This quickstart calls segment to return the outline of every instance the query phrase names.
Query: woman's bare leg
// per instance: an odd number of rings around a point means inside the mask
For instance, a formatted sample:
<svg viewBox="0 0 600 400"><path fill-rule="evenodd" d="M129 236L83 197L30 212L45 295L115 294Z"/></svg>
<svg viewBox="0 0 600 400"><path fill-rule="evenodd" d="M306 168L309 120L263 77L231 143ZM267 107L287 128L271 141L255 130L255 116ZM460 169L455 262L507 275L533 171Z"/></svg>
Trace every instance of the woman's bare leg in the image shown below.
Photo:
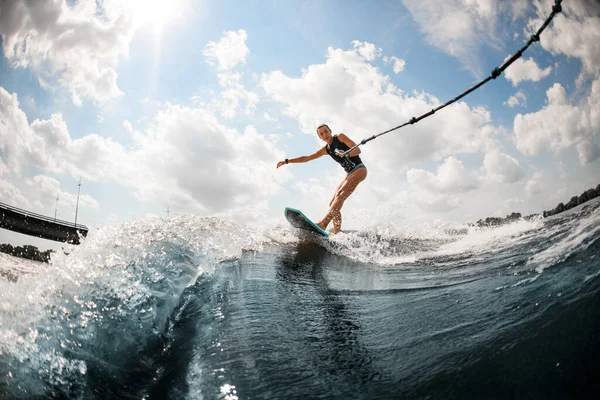
<svg viewBox="0 0 600 400"><path fill-rule="evenodd" d="M342 180L336 189L333 196L331 200L330 201L329 206L330 208L337 195L339 190L343 186L346 181L346 178L343 179L345 180Z"/></svg>
<svg viewBox="0 0 600 400"><path fill-rule="evenodd" d="M346 178L338 188L329 210L323 219L316 224L323 229L325 229L333 219L334 225L334 234L338 233L341 229L342 218L341 209L346 200L354 191L358 185L366 178L367 174L366 168L361 168L354 172L353 174Z"/></svg>

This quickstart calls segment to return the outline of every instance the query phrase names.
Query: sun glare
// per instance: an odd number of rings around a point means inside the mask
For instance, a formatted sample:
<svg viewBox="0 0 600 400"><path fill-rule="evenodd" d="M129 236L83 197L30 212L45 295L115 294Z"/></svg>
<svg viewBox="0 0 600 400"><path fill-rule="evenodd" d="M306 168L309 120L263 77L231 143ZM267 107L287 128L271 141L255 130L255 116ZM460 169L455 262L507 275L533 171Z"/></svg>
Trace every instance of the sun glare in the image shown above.
<svg viewBox="0 0 600 400"><path fill-rule="evenodd" d="M182 0L131 0L131 5L135 19L140 26L150 25L157 30L162 30L164 26L181 16L183 12Z"/></svg>

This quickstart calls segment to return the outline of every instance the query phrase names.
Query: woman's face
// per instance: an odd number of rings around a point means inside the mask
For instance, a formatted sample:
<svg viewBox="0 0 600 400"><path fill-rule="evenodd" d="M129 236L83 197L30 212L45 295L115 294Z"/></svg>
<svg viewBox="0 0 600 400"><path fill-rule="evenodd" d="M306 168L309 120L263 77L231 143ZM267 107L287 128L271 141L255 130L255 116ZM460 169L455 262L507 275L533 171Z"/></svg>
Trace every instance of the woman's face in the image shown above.
<svg viewBox="0 0 600 400"><path fill-rule="evenodd" d="M332 137L331 130L326 126L322 126L317 129L317 133L320 139L327 143L331 142Z"/></svg>

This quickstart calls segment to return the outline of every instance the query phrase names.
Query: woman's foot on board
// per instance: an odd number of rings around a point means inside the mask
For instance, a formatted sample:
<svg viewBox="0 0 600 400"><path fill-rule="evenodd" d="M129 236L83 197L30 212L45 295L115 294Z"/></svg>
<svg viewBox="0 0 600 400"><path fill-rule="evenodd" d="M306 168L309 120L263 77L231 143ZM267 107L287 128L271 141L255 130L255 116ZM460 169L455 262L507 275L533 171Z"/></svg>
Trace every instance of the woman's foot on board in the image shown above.
<svg viewBox="0 0 600 400"><path fill-rule="evenodd" d="M314 224L316 225L320 228L325 231L327 227L328 226L321 221L317 222Z"/></svg>

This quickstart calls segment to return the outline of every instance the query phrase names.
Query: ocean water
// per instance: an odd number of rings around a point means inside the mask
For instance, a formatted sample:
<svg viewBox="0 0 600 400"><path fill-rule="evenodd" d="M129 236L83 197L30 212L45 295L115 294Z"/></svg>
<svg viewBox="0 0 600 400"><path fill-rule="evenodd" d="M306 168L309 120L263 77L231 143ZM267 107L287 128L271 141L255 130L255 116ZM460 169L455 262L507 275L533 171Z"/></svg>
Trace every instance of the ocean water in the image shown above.
<svg viewBox="0 0 600 400"><path fill-rule="evenodd" d="M69 255L56 255L50 264L35 264L3 255L0 264L0 399L64 398L75 399L307 399L311 398L370 399L551 399L600 398L600 202L595 201L546 219L519 221L492 229L463 226L424 225L346 232L329 239L295 231L286 225L260 231L217 219L185 216L138 221L93 231L81 246L69 248Z"/></svg>

